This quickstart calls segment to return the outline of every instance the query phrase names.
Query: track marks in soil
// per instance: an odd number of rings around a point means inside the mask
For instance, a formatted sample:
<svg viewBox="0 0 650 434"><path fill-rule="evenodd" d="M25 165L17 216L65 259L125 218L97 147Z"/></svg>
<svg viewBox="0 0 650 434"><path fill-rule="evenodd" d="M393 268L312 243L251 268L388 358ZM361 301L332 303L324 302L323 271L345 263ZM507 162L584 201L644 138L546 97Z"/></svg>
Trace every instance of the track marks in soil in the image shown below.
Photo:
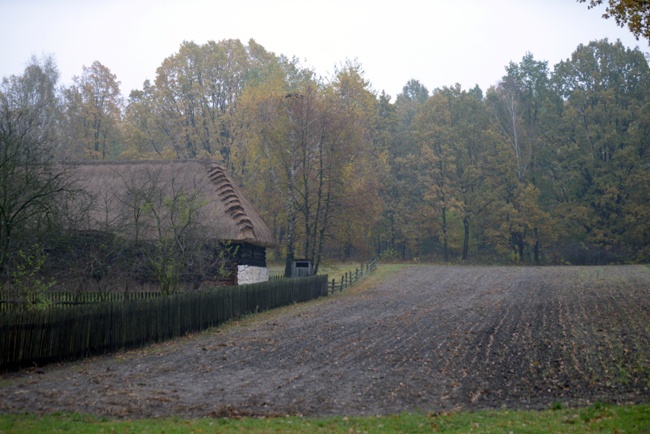
<svg viewBox="0 0 650 434"><path fill-rule="evenodd" d="M1 376L0 411L10 412L63 410L122 417L264 415L302 414L319 415L372 415L416 410L441 411L457 408L546 407L556 401L575 404L602 401L650 402L650 270L646 267L486 267L420 266L407 269L368 290L340 294L231 326L143 350L66 365L46 367L44 376L26 372Z"/></svg>

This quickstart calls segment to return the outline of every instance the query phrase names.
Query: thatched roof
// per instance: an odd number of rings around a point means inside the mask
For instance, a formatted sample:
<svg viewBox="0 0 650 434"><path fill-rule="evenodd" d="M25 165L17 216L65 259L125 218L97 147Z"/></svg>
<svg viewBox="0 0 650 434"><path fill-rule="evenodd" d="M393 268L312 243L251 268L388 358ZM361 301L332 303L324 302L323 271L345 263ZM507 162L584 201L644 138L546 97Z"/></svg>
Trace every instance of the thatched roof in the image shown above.
<svg viewBox="0 0 650 434"><path fill-rule="evenodd" d="M82 227L87 230L111 230L127 236L154 239L161 233L177 230L190 220L193 229L206 239L249 243L261 246L270 246L275 244L272 233L240 189L232 180L222 166L210 160L185 160L179 161L88 162L71 165L72 172L80 187L92 200Z"/></svg>

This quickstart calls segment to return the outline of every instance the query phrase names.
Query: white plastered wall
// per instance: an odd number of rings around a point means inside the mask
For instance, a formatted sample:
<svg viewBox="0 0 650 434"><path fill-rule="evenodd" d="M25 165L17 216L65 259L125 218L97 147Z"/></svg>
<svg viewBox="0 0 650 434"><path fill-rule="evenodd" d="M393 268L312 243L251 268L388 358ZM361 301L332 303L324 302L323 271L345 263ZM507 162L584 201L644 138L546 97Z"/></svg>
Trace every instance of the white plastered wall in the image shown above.
<svg viewBox="0 0 650 434"><path fill-rule="evenodd" d="M249 284L268 281L269 277L268 269L265 267L259 267L247 265L238 265L237 270L238 274L237 277L237 281L239 285Z"/></svg>

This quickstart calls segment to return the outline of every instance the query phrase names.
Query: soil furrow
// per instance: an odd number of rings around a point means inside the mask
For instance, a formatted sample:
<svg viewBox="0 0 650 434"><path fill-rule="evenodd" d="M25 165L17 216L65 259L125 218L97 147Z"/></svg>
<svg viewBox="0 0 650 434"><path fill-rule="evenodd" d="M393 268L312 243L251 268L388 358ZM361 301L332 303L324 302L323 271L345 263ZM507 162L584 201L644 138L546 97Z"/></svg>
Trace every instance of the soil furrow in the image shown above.
<svg viewBox="0 0 650 434"><path fill-rule="evenodd" d="M67 364L55 365L0 375L0 412L14 413L67 411L117 417L284 415L368 415L418 411L444 411L461 408L545 408L557 401L573 405L601 402L650 402L650 268L642 266L608 267L489 267L415 266L404 270L377 285L362 291L352 291L255 317L224 327L143 349Z"/></svg>

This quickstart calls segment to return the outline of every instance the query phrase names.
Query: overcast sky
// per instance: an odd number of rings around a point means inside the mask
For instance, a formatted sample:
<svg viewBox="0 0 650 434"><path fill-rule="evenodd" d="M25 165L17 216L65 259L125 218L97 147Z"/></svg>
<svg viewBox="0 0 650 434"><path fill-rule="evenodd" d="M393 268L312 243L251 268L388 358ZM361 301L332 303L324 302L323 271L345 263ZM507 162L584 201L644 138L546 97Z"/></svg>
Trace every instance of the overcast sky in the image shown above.
<svg viewBox="0 0 650 434"><path fill-rule="evenodd" d="M121 83L121 91L126 97L132 89L141 88L145 79L154 80L156 69L165 58L177 52L183 40L202 44L210 40L239 39L246 44L251 37L271 52L299 58L304 66L312 68L319 75L328 76L347 59L359 61L374 90L396 96L411 77L431 89L460 83L465 90L478 84L484 91L503 76L505 66L511 61L519 62L526 52L531 52L537 60L547 60L551 69L560 61L568 58L580 43L607 38L611 41L619 39L627 46L649 52L650 48L645 40L636 41L626 28L618 28L614 21L601 18L603 9L591 10L573 0L303 0L181 0L0 0L0 78L21 73L31 55L53 54L62 74L61 84L70 85L72 77L97 60L110 69Z"/></svg>

